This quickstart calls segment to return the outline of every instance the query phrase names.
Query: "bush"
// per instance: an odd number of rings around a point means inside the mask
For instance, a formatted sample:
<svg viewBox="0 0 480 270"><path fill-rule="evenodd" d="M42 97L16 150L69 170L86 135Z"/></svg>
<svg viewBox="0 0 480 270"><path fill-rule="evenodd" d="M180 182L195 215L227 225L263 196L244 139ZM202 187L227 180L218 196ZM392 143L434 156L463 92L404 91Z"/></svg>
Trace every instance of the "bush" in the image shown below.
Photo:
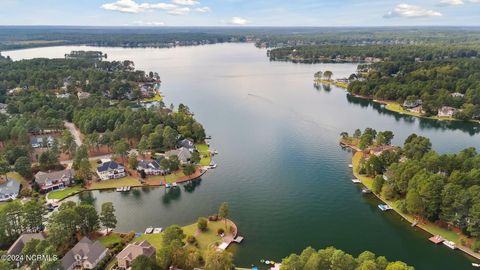
<svg viewBox="0 0 480 270"><path fill-rule="evenodd" d="M210 221L218 221L218 215L211 215L213 216L209 216L208 219Z"/></svg>
<svg viewBox="0 0 480 270"><path fill-rule="evenodd" d="M477 240L473 243L472 248L475 252L479 252L480 250L480 240Z"/></svg>
<svg viewBox="0 0 480 270"><path fill-rule="evenodd" d="M207 219L201 217L201 218L198 219L197 224L198 229L202 231L206 231L208 227L208 223Z"/></svg>
<svg viewBox="0 0 480 270"><path fill-rule="evenodd" d="M188 244L193 245L197 242L197 240L194 236L190 235L189 235L186 240Z"/></svg>
<svg viewBox="0 0 480 270"><path fill-rule="evenodd" d="M220 228L217 230L218 235L220 235L224 234L225 230L224 232L224 229Z"/></svg>

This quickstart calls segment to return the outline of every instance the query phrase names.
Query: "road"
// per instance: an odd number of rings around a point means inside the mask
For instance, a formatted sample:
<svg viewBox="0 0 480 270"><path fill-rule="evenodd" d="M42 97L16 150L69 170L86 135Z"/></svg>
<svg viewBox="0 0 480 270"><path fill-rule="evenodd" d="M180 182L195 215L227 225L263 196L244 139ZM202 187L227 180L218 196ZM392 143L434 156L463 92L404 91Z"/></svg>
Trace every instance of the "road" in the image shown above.
<svg viewBox="0 0 480 270"><path fill-rule="evenodd" d="M81 133L80 132L75 126L73 123L65 121L64 124L65 126L70 132L73 136L78 147L82 145Z"/></svg>

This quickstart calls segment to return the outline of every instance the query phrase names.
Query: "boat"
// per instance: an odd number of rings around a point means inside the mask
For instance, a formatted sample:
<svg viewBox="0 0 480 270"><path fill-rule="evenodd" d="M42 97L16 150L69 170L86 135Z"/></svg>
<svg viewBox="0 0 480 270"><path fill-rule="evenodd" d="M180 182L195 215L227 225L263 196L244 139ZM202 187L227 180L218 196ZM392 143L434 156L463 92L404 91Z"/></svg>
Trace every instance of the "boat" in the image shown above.
<svg viewBox="0 0 480 270"><path fill-rule="evenodd" d="M455 250L457 248L454 242L452 241L444 241L443 244L453 250Z"/></svg>
<svg viewBox="0 0 480 270"><path fill-rule="evenodd" d="M472 263L472 266L478 268L480 268L480 264L476 263Z"/></svg>
<svg viewBox="0 0 480 270"><path fill-rule="evenodd" d="M146 227L145 234L151 234L152 233L154 229L151 227L147 228Z"/></svg>
<svg viewBox="0 0 480 270"><path fill-rule="evenodd" d="M171 186L171 185L167 183L165 186L166 188L170 188Z"/></svg>
<svg viewBox="0 0 480 270"><path fill-rule="evenodd" d="M387 211L392 209L389 205L383 204L379 204L378 207L381 211Z"/></svg>
<svg viewBox="0 0 480 270"><path fill-rule="evenodd" d="M361 183L361 181L360 180L355 178L356 179L352 179L352 182L358 184L356 183Z"/></svg>
<svg viewBox="0 0 480 270"><path fill-rule="evenodd" d="M217 166L217 164L215 163L211 163L210 166L211 169L215 169Z"/></svg>
<svg viewBox="0 0 480 270"><path fill-rule="evenodd" d="M163 228L159 227L155 228L154 227L153 234L158 234L162 232L163 230Z"/></svg>
<svg viewBox="0 0 480 270"><path fill-rule="evenodd" d="M131 187L129 186L125 187L125 190L123 191L130 191Z"/></svg>
<svg viewBox="0 0 480 270"><path fill-rule="evenodd" d="M119 187L117 188L116 189L117 192L122 192L123 188L124 187Z"/></svg>
<svg viewBox="0 0 480 270"><path fill-rule="evenodd" d="M177 182L173 182L172 185L172 187L175 187L173 188L177 187L178 187L178 186Z"/></svg>
<svg viewBox="0 0 480 270"><path fill-rule="evenodd" d="M369 190L371 189L366 188L362 189L362 193L367 194L371 193L373 191Z"/></svg>
<svg viewBox="0 0 480 270"><path fill-rule="evenodd" d="M353 168L353 164L349 164L348 166L349 168Z"/></svg>

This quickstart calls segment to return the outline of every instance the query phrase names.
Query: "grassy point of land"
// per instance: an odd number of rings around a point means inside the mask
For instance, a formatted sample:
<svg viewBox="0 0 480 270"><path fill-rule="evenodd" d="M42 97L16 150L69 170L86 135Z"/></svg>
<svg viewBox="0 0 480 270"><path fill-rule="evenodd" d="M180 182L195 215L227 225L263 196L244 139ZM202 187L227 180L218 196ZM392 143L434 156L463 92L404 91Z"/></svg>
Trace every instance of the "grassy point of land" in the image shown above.
<svg viewBox="0 0 480 270"><path fill-rule="evenodd" d="M84 189L80 186L74 186L70 187L67 187L63 189L49 192L48 194L47 192L46 198L52 200L61 200L74 194L79 192L83 190Z"/></svg>
<svg viewBox="0 0 480 270"><path fill-rule="evenodd" d="M332 80L320 79L322 80L315 80L315 83L322 84L332 84L338 87L346 89L348 88L348 84L347 83L339 82Z"/></svg>
<svg viewBox="0 0 480 270"><path fill-rule="evenodd" d="M98 239L102 245L108 248L111 248L114 244L119 243L123 240L122 239L121 236L117 233L113 233L113 232L108 235L103 236L99 238Z"/></svg>
<svg viewBox="0 0 480 270"><path fill-rule="evenodd" d="M209 146L206 144L196 144L195 146L202 157L200 163L198 163L202 166L206 166L210 165L211 161L211 154L209 150Z"/></svg>
<svg viewBox="0 0 480 270"><path fill-rule="evenodd" d="M127 186L140 186L142 185L138 179L131 177L128 176L123 178L117 179L104 180L100 181L95 181L90 184L87 189L93 190L100 189L110 189Z"/></svg>
<svg viewBox="0 0 480 270"><path fill-rule="evenodd" d="M186 236L193 236L197 239L198 247L200 252L204 253L216 243L223 243L223 238L217 235L217 231L221 228L225 230L225 224L223 220L213 222L211 221L208 222L208 230L204 232L199 232L196 223L190 225L184 226L182 228ZM133 242L138 241L146 240L153 246L158 250L162 247L162 239L163 233L158 234L143 234L133 240ZM227 223L227 228L230 228L230 223ZM229 233L229 229L225 231Z"/></svg>

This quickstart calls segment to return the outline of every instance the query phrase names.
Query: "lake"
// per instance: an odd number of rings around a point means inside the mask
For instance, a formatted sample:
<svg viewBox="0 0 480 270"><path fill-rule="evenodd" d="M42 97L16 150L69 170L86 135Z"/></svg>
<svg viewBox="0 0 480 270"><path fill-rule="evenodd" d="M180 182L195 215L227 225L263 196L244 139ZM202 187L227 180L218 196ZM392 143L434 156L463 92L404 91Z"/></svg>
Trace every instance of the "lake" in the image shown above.
<svg viewBox="0 0 480 270"><path fill-rule="evenodd" d="M252 44L217 44L204 46L167 49L143 49L76 47L50 47L4 52L15 60L36 57L61 57L72 50L100 50L108 54L108 60L134 60L137 69L157 71L163 80L161 88L167 104L187 104L212 137L212 146L220 152L215 159L219 168L209 171L198 184L182 187L178 193L168 193L162 188L150 188L138 189L126 194L96 191L82 194L82 197L92 197L97 206L106 201L112 201L117 209L118 231L142 231L147 227L163 227L173 224L185 225L196 221L198 217L214 213L222 201L230 204L231 218L236 222L245 241L235 249L237 265L245 267L259 263L260 259L279 260L294 252L299 252L308 246L318 248L334 246L356 255L365 250L386 256L391 260L402 260L420 269L471 269L469 258L457 251L452 251L443 246L434 246L427 239L426 234L402 221L397 214L380 212L377 207L378 201L370 195L362 195L360 187L351 183L352 174L348 166L352 155L338 146L339 132L369 127L379 130L392 130L395 134L394 143L401 144L408 135L415 133L431 138L434 149L443 153L455 152L467 147L480 147L479 127L473 124L440 122L418 119L391 113L371 102L348 96L338 87L316 89L313 85L313 73L319 70L331 70L335 77L344 77L356 71L356 64L298 64L269 61L265 50L255 48Z"/></svg>

